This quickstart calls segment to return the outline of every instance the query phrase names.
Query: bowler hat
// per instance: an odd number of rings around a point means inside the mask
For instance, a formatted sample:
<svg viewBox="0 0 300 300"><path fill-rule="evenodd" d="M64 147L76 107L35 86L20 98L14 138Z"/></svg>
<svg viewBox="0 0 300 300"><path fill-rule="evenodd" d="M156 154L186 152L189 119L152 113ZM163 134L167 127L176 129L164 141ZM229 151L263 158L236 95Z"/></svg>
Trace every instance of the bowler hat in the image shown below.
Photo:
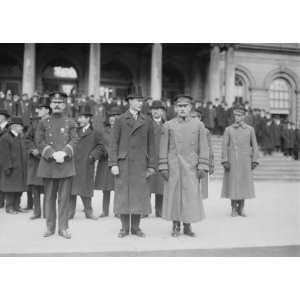
<svg viewBox="0 0 300 300"><path fill-rule="evenodd" d="M158 100L154 100L152 103L152 106L151 104L150 109L165 109L165 107L162 102L163 101Z"/></svg>
<svg viewBox="0 0 300 300"><path fill-rule="evenodd" d="M112 116L119 115L122 113L119 107L112 107L108 112L108 116Z"/></svg>
<svg viewBox="0 0 300 300"><path fill-rule="evenodd" d="M79 115L90 116L90 117L93 116L93 113L92 113L90 105L86 104L85 105L79 106L79 111L78 113Z"/></svg>
<svg viewBox="0 0 300 300"><path fill-rule="evenodd" d="M21 117L12 117L9 122L9 125L18 124L24 126L23 121Z"/></svg>
<svg viewBox="0 0 300 300"><path fill-rule="evenodd" d="M10 116L9 112L5 109L0 109L0 115L3 115L7 117L8 119Z"/></svg>
<svg viewBox="0 0 300 300"><path fill-rule="evenodd" d="M44 107L51 109L50 108L50 101L49 97L40 97L38 106L39 108Z"/></svg>

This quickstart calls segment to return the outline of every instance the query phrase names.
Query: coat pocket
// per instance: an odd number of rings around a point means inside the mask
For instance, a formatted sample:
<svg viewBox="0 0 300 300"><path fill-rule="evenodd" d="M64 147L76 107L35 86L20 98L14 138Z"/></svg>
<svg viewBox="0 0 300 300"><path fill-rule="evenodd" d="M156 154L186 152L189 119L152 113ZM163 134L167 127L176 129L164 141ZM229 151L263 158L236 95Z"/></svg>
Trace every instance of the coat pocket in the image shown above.
<svg viewBox="0 0 300 300"><path fill-rule="evenodd" d="M126 152L122 152L118 154L118 160L121 160L126 158L127 157L127 153Z"/></svg>

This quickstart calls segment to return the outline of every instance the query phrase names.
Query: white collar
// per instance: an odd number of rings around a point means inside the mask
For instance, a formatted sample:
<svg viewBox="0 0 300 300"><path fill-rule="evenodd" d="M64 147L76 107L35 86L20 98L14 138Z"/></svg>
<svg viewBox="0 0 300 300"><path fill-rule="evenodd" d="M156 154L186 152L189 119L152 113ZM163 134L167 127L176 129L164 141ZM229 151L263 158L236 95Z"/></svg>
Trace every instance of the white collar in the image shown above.
<svg viewBox="0 0 300 300"><path fill-rule="evenodd" d="M10 128L10 132L16 137L18 137L18 133L11 129Z"/></svg>

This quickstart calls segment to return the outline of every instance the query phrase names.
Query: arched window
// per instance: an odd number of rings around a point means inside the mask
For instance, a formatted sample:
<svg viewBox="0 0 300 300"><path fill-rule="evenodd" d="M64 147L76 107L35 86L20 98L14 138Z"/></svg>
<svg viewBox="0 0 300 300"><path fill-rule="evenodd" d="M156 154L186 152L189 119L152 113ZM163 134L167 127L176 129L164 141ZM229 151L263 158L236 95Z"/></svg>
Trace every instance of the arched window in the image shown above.
<svg viewBox="0 0 300 300"><path fill-rule="evenodd" d="M282 78L277 78L272 81L269 91L270 104L270 108L272 113L289 114L289 111L291 103L291 87L289 83L286 79Z"/></svg>
<svg viewBox="0 0 300 300"><path fill-rule="evenodd" d="M248 101L247 96L248 88L246 83L244 79L239 75L235 75L235 99L236 101L241 103L245 103L245 101Z"/></svg>

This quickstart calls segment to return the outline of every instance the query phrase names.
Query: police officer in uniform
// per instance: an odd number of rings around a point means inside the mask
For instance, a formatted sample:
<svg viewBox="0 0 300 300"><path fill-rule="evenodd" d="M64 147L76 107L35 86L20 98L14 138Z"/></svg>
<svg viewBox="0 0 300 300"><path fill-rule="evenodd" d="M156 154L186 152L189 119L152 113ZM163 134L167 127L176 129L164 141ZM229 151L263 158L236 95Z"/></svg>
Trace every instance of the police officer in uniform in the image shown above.
<svg viewBox="0 0 300 300"><path fill-rule="evenodd" d="M74 120L67 117L65 114L66 102L66 94L60 92L56 92L50 95L51 102L50 106L52 110L51 116L39 122L36 135L36 141L41 154L41 158L38 170L38 176L44 178L44 196L46 208L46 219L47 229L43 237L49 237L55 233L56 221L56 197L58 201L58 232L61 237L68 239L72 237L68 230L68 217L69 199L71 188L71 182L72 178L75 174L75 166L73 158L76 144L78 140L76 129L76 124Z"/></svg>

